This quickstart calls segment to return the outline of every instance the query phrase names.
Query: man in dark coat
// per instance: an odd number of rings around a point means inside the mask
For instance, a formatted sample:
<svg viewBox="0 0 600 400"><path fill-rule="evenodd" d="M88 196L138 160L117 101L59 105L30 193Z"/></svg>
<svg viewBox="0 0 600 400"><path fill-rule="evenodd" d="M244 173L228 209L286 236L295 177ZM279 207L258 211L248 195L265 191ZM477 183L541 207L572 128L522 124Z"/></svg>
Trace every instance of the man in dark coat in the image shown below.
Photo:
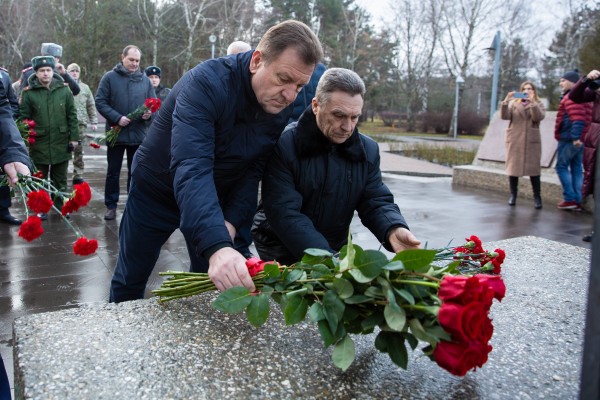
<svg viewBox="0 0 600 400"><path fill-rule="evenodd" d="M14 92L10 78L7 72L0 68L0 118L2 121L0 124L14 125L13 118L17 118L19 110L19 106L17 98ZM0 185L0 222L1 222L13 225L19 225L23 222L16 218L10 213L9 209L12 205L9 186L5 185L4 186ZM6 130L6 137L8 138L10 131L7 125ZM23 141L17 128L18 140Z"/></svg>
<svg viewBox="0 0 600 400"><path fill-rule="evenodd" d="M275 260L288 265L300 260L306 248L317 248L337 252L347 243L350 224L356 209L363 224L374 234L387 250L397 252L409 248L417 248L420 243L410 231L390 191L381 179L379 150L376 142L358 132L356 126L362 109L365 90L364 83L355 72L340 68L326 70L320 80L312 104L312 109L304 112L297 123L290 124L283 133L267 166L263 179L261 195L263 208L256 214L253 229L253 239L262 260Z"/></svg>
<svg viewBox="0 0 600 400"><path fill-rule="evenodd" d="M254 291L254 285L245 264L250 240L250 227L257 203L258 186L264 167L291 112L291 105L300 89L307 83L316 65L324 57L321 45L315 34L303 23L289 20L274 26L265 33L254 51L205 61L186 73L172 89L135 156L131 188L119 232L119 255L111 284L110 301L117 302L143 298L146 283L158 258L161 247L177 227L184 234L190 257L192 271L207 272L219 290L242 285Z"/></svg>
<svg viewBox="0 0 600 400"><path fill-rule="evenodd" d="M97 111L107 120L105 130L108 131L115 126L121 126L115 146L107 145L107 160L108 164L105 185L105 204L107 208L104 218L106 220L114 220L120 193L120 173L125 152L127 152L127 165L128 169L127 182L127 191L129 191L131 176L131 165L134 155L145 136L150 123L151 111L146 111L139 120L131 120L127 115L143 105L146 99L157 97L150 81L139 67L142 54L139 48L130 44L124 48L121 57L121 62L103 76L97 90L95 99Z"/></svg>

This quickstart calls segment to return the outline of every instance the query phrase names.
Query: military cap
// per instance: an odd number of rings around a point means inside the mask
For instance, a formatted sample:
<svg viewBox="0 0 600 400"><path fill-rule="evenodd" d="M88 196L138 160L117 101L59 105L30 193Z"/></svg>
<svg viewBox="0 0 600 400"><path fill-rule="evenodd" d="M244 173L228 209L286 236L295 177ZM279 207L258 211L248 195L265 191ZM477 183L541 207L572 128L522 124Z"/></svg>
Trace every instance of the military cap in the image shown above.
<svg viewBox="0 0 600 400"><path fill-rule="evenodd" d="M146 68L145 71L146 76L156 75L160 77L161 75L161 69L157 66L150 66Z"/></svg>
<svg viewBox="0 0 600 400"><path fill-rule="evenodd" d="M35 71L42 67L49 67L54 68L55 66L55 60L53 56L37 56L33 58L32 58L31 62L34 70Z"/></svg>
<svg viewBox="0 0 600 400"><path fill-rule="evenodd" d="M70 63L67 68L67 72L75 71L80 72L81 72L81 69L79 65L75 63Z"/></svg>
<svg viewBox="0 0 600 400"><path fill-rule="evenodd" d="M59 45L54 43L42 43L41 51L41 55L45 56L62 57L62 52L63 48Z"/></svg>

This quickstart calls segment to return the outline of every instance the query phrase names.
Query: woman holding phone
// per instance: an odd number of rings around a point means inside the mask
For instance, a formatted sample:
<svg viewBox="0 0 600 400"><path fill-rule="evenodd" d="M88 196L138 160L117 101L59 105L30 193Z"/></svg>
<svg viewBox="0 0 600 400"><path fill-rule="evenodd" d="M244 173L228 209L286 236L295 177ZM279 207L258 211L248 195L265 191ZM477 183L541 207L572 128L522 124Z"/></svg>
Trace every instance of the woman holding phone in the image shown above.
<svg viewBox="0 0 600 400"><path fill-rule="evenodd" d="M509 183L511 195L508 202L511 207L516 204L519 177L529 176L533 192L535 209L542 209L540 177L541 173L541 146L540 123L545 117L545 107L538 97L536 87L532 82L526 81L521 84L519 92L509 92L501 104L501 118L510 121L506 133L506 172L509 177Z"/></svg>

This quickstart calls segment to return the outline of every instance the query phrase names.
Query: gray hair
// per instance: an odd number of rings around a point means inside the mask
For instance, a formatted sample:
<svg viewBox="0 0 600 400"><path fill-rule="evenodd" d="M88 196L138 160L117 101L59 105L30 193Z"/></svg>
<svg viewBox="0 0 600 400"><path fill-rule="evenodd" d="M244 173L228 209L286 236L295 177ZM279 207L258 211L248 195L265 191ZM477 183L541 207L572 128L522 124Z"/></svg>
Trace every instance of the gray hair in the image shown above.
<svg viewBox="0 0 600 400"><path fill-rule="evenodd" d="M364 83L357 73L351 70L342 68L330 68L324 72L318 83L315 96L318 103L322 104L326 103L333 92L340 91L348 94L352 96L359 95L364 98L365 93L366 91Z"/></svg>
<svg viewBox="0 0 600 400"><path fill-rule="evenodd" d="M243 41L234 41L228 46L227 51L227 55L242 53L251 50L251 45Z"/></svg>

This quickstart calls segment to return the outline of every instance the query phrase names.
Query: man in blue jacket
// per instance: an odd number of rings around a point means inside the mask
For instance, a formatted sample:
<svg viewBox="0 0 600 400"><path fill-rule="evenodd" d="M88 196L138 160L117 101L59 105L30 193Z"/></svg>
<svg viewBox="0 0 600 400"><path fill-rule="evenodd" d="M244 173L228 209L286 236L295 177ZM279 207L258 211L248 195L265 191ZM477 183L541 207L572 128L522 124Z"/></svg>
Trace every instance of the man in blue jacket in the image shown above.
<svg viewBox="0 0 600 400"><path fill-rule="evenodd" d="M409 248L417 248L420 243L410 231L390 191L382 181L378 146L373 140L359 133L356 127L363 105L365 87L361 78L351 70L339 68L326 70L318 84L315 97L312 101L312 108L303 113L297 123L290 124L282 135L264 173L261 195L263 207L256 215L252 232L256 247L262 260L274 260L287 265L300 261L306 248L317 248L338 252L347 242L350 224L356 210L363 224L374 234L387 250L397 252Z"/></svg>
<svg viewBox="0 0 600 400"><path fill-rule="evenodd" d="M152 84L144 72L140 70L141 51L137 46L129 45L123 49L120 62L110 71L103 76L98 87L95 100L97 110L106 120L105 130L109 131L114 126L120 126L121 128L114 146L108 145L107 150L107 171L105 185L105 204L107 209L104 220L115 220L120 191L120 173L125 152L127 152L127 165L128 169L127 188L129 192L131 176L131 165L134 155L145 136L150 123L151 111L146 111L139 120L128 119L127 115L143 105L146 99L156 97Z"/></svg>
<svg viewBox="0 0 600 400"><path fill-rule="evenodd" d="M250 239L250 227L257 203L258 185L266 162L291 113L291 106L297 94L308 81L315 67L323 57L322 47L316 35L303 23L290 20L271 27L262 38L254 51L205 61L186 73L177 83L156 116L145 140L135 155L130 192L120 226L119 239L120 248L116 268L111 281L110 301L117 302L143 298L146 283L158 258L160 249L175 229L179 228L185 237L191 261L191 271L207 272L219 291L238 285L255 290L245 263Z"/></svg>

